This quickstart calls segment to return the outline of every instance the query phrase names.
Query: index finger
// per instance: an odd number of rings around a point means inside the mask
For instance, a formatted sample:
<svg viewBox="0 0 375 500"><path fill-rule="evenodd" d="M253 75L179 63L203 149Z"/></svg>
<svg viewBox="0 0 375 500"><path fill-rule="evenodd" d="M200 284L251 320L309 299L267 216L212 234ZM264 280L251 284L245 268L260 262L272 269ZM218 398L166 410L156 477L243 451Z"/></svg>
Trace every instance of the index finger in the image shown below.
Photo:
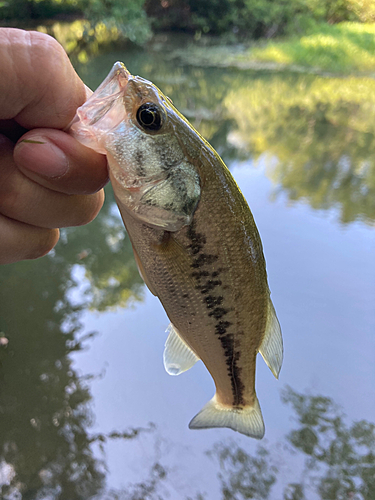
<svg viewBox="0 0 375 500"><path fill-rule="evenodd" d="M28 129L43 127L64 129L74 117L76 109L86 101L86 87L76 73L71 64L62 46L53 38L43 33L26 31L10 28L0 28L0 119L14 119L22 126Z"/></svg>

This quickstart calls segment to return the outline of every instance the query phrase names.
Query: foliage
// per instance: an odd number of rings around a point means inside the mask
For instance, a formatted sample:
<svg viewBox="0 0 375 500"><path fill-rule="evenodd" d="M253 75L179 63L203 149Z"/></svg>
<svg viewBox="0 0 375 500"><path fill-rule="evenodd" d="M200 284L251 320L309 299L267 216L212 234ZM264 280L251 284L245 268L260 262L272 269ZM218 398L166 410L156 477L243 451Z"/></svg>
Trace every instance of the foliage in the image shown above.
<svg viewBox="0 0 375 500"><path fill-rule="evenodd" d="M347 6L348 4L348 9L352 11L355 17L358 21L365 22L375 22L375 4L373 0L346 0Z"/></svg>
<svg viewBox="0 0 375 500"><path fill-rule="evenodd" d="M237 121L238 131L231 134L231 140L257 158L264 157L270 166L269 175L292 200L307 200L313 208L328 209L332 207L340 208L342 222L349 222L359 218L370 223L375 219L375 163L373 155L375 148L375 81L369 78L329 78L306 76L280 76L271 78L259 78L254 80L251 86L234 88L227 96L224 102L230 116Z"/></svg>
<svg viewBox="0 0 375 500"><path fill-rule="evenodd" d="M298 452L304 461L302 473L298 467L293 473L293 481L283 486L283 496L276 496L285 500L306 500L311 498L307 490L312 490L322 500L342 500L352 498L360 500L372 500L375 496L375 424L364 420L348 425L342 411L330 398L299 393L288 387L282 392L282 401L292 407L297 425L287 437L290 447L284 445L274 450L266 446L258 446L254 454L249 453L232 441L229 445L221 443L215 445L208 455L218 460L220 467L219 477L222 490L222 500L266 499L270 497L272 487L278 479L279 463L289 464ZM284 482L280 473L280 481ZM279 457L276 462L275 456Z"/></svg>
<svg viewBox="0 0 375 500"><path fill-rule="evenodd" d="M335 209L341 221L347 223L358 220L372 225L375 218L375 80L366 77L326 78L320 76L261 72L247 72L234 69L205 68L178 64L168 59L170 47L177 45L174 36L171 42L161 45L159 52L136 49L127 52L126 63L131 72L150 79L170 97L179 109L217 150L230 167L232 161L263 160L267 166L266 174L275 182L275 193L282 193L292 200L300 200L319 210ZM86 83L94 89L106 75L106 57L102 56L91 61L89 65L79 67L79 72ZM184 51L190 56L192 51L189 45ZM119 270L114 276L121 275Z"/></svg>
<svg viewBox="0 0 375 500"><path fill-rule="evenodd" d="M341 411L330 398L319 396L310 396L299 394L289 387L283 392L282 399L284 403L291 405L297 416L298 428L289 434L288 439L295 449L302 451L308 458L305 463L305 475L310 475L312 483L317 485L317 490L322 500L357 498L356 494L364 500L372 500L375 496L375 424L364 420L355 422L348 426Z"/></svg>
<svg viewBox="0 0 375 500"><path fill-rule="evenodd" d="M37 30L48 34L52 36L63 46L73 63L87 63L90 58L109 48L113 44L118 43L123 38L119 30L114 26L109 28L101 22L94 25L88 20L80 19L69 23L56 22L47 26L38 26Z"/></svg>
<svg viewBox="0 0 375 500"><path fill-rule="evenodd" d="M64 235L69 243L68 248L63 249L64 254L76 262L76 272L80 269L86 280L87 285L81 296L81 306L92 310L103 311L120 307L125 307L132 302L142 300L143 296L143 282L139 275L133 255L132 247L129 239L125 235L125 229L115 207L112 190L107 187L105 205L97 219L92 223L92 227L87 226L80 228L80 232L78 236L76 229L68 229Z"/></svg>
<svg viewBox="0 0 375 500"><path fill-rule="evenodd" d="M154 26L158 29L182 29L214 34L230 33L248 38L272 37L278 35L297 33L303 33L309 27L320 22L334 23L351 20L368 21L375 20L375 10L370 0L256 0L210 0L203 2L199 0L164 0L159 3L149 0L145 3L148 14L154 18Z"/></svg>
<svg viewBox="0 0 375 500"><path fill-rule="evenodd" d="M81 11L81 7L80 0L6 0L0 3L0 20L27 20L48 19L63 15L66 16L70 16L79 15Z"/></svg>
<svg viewBox="0 0 375 500"><path fill-rule="evenodd" d="M101 486L104 480L102 463L94 458L90 445L91 441L88 430L92 423L90 404L91 396L87 382L74 371L69 353L82 348L78 333L79 327L77 310L69 304L66 293L72 283L68 269L60 263L47 258L32 264L28 262L17 264L17 272L14 266L2 266L1 271L2 292L0 298L2 307L1 324L9 340L8 348L0 353L0 365L3 371L0 388L0 454L2 465L7 464L7 468L11 471L9 484L0 484L0 497L5 499L16 498L58 498L58 492L64 490L71 500L91 497ZM64 321L69 321L70 328L63 327ZM29 314L19 314L27 310Z"/></svg>
<svg viewBox="0 0 375 500"><path fill-rule="evenodd" d="M15 0L11 2L0 3L0 18L5 19L45 20L58 17L77 17L81 19L74 21L71 27L58 23L54 25L47 23L45 30L60 41L61 35L67 37L79 47L81 51L96 53L98 46L111 42L129 40L133 42L142 43L149 39L151 33L148 19L143 8L144 0L108 0L104 2L100 0ZM68 45L67 52L72 52ZM85 56L81 56L82 61Z"/></svg>
<svg viewBox="0 0 375 500"><path fill-rule="evenodd" d="M164 495L160 493L161 487L167 478L167 469L157 462L156 462L149 472L149 476L146 480L131 486L127 491L110 490L106 493L105 500L163 500Z"/></svg>
<svg viewBox="0 0 375 500"><path fill-rule="evenodd" d="M143 8L144 0L107 0L104 2L101 0L81 0L84 6L83 11L86 19L90 21L92 28L102 23L110 32L114 28L121 34L123 38L128 39L132 41L141 43L147 40L151 34L146 14Z"/></svg>
<svg viewBox="0 0 375 500"><path fill-rule="evenodd" d="M268 38L281 35L302 34L319 23L325 22L330 24L345 21L373 22L375 18L375 6L372 0L207 0L203 2L199 0L105 0L32 0L9 0L0 2L0 18L5 20L14 19L21 20L49 19L58 16L82 16L90 22L90 29L94 30L99 23L104 25L108 31L117 30L123 38L142 43L150 37L150 22L155 29L184 30L197 33L226 34L227 38L236 39L240 37L249 39Z"/></svg>
<svg viewBox="0 0 375 500"><path fill-rule="evenodd" d="M300 72L328 73L348 73L359 72L373 75L375 68L375 23L367 24L352 22L346 22L333 25L325 23L313 24L302 37L296 35L268 41L260 41L250 44L224 45L206 37L190 42L188 51L180 49L174 50L173 55L176 59L180 59L186 63L204 67L236 67L242 69L267 69L278 70L289 69Z"/></svg>
<svg viewBox="0 0 375 500"><path fill-rule="evenodd" d="M334 25L322 24L317 25L310 29L308 34L300 38L294 37L288 40L269 42L263 47L251 48L248 53L248 58L254 60L280 63L285 64L296 64L301 66L318 68L332 72L363 71L375 71L375 24L364 24L347 22Z"/></svg>
<svg viewBox="0 0 375 500"><path fill-rule="evenodd" d="M277 469L272 463L269 451L265 447L259 446L254 457L250 455L238 446L228 447L218 443L214 447L208 454L212 457L217 457L219 461L221 472L218 474L222 487L223 500L239 500L244 499L267 500L273 485L276 481L276 477Z"/></svg>

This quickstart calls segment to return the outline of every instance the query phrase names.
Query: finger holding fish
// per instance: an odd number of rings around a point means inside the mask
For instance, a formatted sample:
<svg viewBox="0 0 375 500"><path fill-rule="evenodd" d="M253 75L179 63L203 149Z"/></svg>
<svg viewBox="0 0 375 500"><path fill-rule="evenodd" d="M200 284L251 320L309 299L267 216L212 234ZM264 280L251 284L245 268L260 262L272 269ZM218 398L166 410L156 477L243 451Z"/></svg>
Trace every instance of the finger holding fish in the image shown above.
<svg viewBox="0 0 375 500"><path fill-rule="evenodd" d="M121 63L116 63L109 75L92 96L78 111L70 132L85 145L107 155L111 181L122 217L132 243L139 270L148 287L160 300L171 322L163 361L169 374L178 374L189 369L200 358L214 379L216 390L215 396L190 423L190 428L228 427L259 440L264 434L264 423L255 390L256 353L260 352L276 378L282 364L282 340L280 327L271 301L261 241L249 207L228 169L217 154L155 85L142 78L132 76Z"/></svg>

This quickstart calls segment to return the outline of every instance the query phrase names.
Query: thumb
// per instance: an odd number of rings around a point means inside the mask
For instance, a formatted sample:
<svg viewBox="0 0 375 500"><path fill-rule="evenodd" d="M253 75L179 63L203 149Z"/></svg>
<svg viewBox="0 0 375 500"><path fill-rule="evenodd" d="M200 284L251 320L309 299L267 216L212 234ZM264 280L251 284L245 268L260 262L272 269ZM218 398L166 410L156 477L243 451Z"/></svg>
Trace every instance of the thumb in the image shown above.
<svg viewBox="0 0 375 500"><path fill-rule="evenodd" d="M42 33L3 27L0 31L0 119L15 119L19 124L27 129L39 127L65 128L73 118L77 108L86 101L86 88L74 70L62 46L53 38Z"/></svg>

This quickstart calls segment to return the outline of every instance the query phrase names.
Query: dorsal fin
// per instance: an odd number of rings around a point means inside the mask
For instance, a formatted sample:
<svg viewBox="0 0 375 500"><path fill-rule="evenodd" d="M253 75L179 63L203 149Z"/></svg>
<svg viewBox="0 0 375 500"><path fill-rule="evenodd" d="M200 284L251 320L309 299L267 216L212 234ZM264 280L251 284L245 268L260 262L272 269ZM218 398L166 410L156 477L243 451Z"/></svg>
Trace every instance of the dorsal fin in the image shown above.
<svg viewBox="0 0 375 500"><path fill-rule="evenodd" d="M283 345L281 329L271 299L269 299L265 336L261 345L259 351L268 366L276 378L278 378L283 359Z"/></svg>

